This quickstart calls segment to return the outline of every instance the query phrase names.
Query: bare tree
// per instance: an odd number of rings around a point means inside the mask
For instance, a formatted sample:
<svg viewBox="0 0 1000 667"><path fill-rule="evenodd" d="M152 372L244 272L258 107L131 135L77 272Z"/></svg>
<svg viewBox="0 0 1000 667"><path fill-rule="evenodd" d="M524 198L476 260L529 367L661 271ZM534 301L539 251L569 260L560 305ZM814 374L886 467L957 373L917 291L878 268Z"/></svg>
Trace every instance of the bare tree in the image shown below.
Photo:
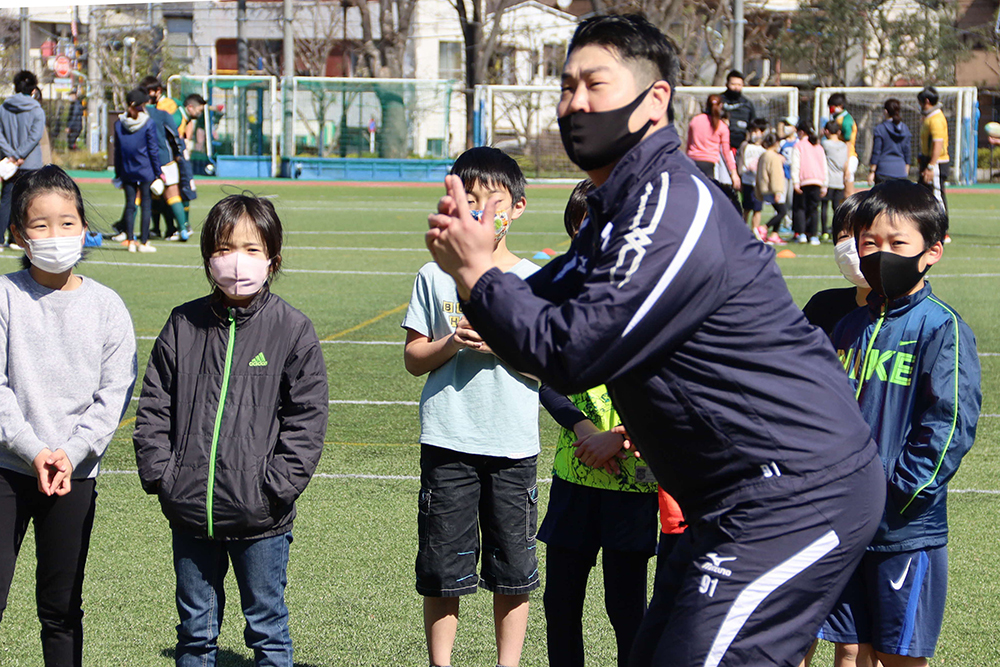
<svg viewBox="0 0 1000 667"><path fill-rule="evenodd" d="M88 58L95 58L106 86L106 93L115 108L124 108L126 94L136 86L139 80L148 75L154 75L165 81L169 76L179 72L180 64L168 47L162 30L156 30L145 24L145 9L139 10L125 6L114 9L108 8L93 14L98 26L99 43L87 45Z"/></svg>
<svg viewBox="0 0 1000 667"><path fill-rule="evenodd" d="M501 32L500 25L503 13L509 7L514 4L514 0L493 0L492 8L487 6L487 0L455 0L455 5L458 15L465 47L466 109L466 140L467 148L474 146L475 86L487 82L488 68L496 53ZM488 31L484 31L484 22L490 18L490 26ZM492 11L491 16L486 13Z"/></svg>
<svg viewBox="0 0 1000 667"><path fill-rule="evenodd" d="M9 15L0 15L0 85L5 86L11 84L13 76L19 69L20 52L19 48L20 40L20 28L18 20Z"/></svg>

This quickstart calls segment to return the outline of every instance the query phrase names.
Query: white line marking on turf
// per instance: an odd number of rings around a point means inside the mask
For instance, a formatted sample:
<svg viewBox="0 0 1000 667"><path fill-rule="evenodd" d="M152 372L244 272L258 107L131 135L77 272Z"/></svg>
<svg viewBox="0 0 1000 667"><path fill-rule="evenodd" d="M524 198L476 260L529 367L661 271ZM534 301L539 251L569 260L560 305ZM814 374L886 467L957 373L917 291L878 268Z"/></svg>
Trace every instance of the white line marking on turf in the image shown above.
<svg viewBox="0 0 1000 667"><path fill-rule="evenodd" d="M365 405L388 406L419 406L419 401L390 401L368 400L346 400L332 399L327 402L332 405L346 404L347 405ZM137 401L141 398L138 396L132 396L130 401Z"/></svg>
<svg viewBox="0 0 1000 667"><path fill-rule="evenodd" d="M419 481L421 477L410 475L389 475L350 473L345 474L327 473L314 473L313 478L340 480L364 480L387 481ZM1000 490L960 489L949 489L948 493L965 494L1000 495ZM137 475L137 470L112 470L100 469L100 475ZM552 478L538 478L536 482L548 484L552 482Z"/></svg>

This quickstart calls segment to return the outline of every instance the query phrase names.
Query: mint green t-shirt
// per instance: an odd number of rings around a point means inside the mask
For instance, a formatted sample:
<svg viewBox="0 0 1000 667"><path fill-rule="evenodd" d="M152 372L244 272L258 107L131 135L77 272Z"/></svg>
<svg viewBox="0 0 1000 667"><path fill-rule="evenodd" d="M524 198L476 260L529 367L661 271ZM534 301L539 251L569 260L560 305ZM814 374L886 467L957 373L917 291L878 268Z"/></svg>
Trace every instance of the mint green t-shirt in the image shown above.
<svg viewBox="0 0 1000 667"><path fill-rule="evenodd" d="M491 354L462 349L444 364L428 374L420 399L421 443L465 453L519 459L536 455L540 450L538 427L538 382L521 375ZM424 264L417 274L409 306L401 326L436 340L451 336L462 316L455 283L435 262ZM539 269L529 260L522 260L508 272L524 279Z"/></svg>

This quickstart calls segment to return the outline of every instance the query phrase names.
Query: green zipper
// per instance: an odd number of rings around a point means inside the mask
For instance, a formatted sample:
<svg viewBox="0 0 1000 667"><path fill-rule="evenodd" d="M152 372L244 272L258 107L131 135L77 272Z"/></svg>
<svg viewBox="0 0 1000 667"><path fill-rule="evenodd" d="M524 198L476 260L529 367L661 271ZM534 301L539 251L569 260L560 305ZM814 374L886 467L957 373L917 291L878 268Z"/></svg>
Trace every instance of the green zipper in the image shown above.
<svg viewBox="0 0 1000 667"><path fill-rule="evenodd" d="M887 309L887 302L883 305L882 310L871 337L863 360L860 365L858 380L858 384L856 392L856 400L858 400L864 383L867 370L867 360L869 357L873 346L885 317Z"/></svg>
<svg viewBox="0 0 1000 667"><path fill-rule="evenodd" d="M232 362L236 324L232 309L227 308L229 323L229 334L226 353L225 365L220 397L214 427L210 454L206 501L207 533L209 538L214 538L213 511L213 500L217 449Z"/></svg>

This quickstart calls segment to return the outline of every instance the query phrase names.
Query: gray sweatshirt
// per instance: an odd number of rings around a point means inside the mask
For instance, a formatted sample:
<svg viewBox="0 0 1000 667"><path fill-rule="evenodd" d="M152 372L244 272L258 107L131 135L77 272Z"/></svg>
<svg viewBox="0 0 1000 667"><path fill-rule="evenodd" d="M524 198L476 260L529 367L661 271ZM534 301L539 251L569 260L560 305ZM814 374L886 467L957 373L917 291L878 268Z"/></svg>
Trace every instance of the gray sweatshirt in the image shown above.
<svg viewBox="0 0 1000 667"><path fill-rule="evenodd" d="M15 159L25 159L21 168L27 170L39 169L44 166L40 144L45 128L45 114L40 104L30 96L17 93L6 99L0 107L0 152L3 156Z"/></svg>
<svg viewBox="0 0 1000 667"><path fill-rule="evenodd" d="M95 477L102 457L130 401L137 373L135 336L130 316L120 297L114 291L86 277L80 287L71 291L56 291L40 286L26 270L0 276L0 468L35 476L32 461L46 447L53 451L63 448L73 465L72 479Z"/></svg>

